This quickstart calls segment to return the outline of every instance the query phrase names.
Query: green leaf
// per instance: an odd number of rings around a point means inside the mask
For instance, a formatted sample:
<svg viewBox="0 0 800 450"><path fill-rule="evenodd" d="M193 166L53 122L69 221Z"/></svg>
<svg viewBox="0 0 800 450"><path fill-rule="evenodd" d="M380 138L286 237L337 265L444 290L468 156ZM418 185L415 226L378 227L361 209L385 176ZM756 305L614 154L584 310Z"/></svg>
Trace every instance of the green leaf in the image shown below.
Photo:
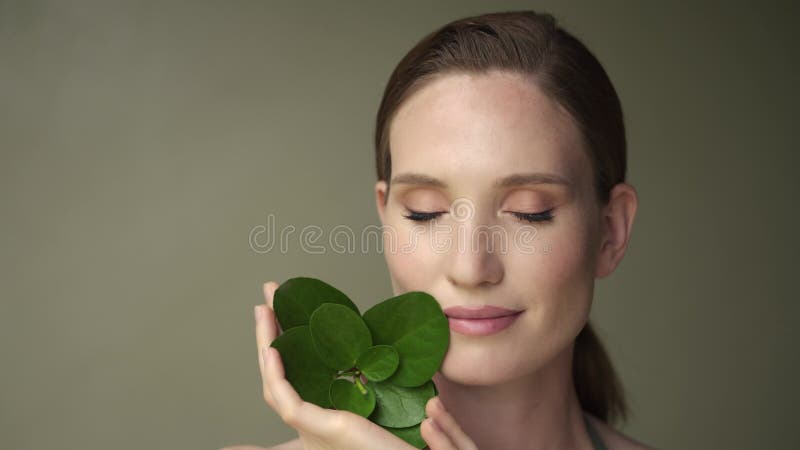
<svg viewBox="0 0 800 450"><path fill-rule="evenodd" d="M271 346L276 348L280 352L286 378L302 399L324 408L330 408L329 386L336 376L336 371L328 367L318 356L313 345L310 331L308 326L298 326L285 331L272 341Z"/></svg>
<svg viewBox="0 0 800 450"><path fill-rule="evenodd" d="M334 287L316 278L304 277L295 277L284 282L275 290L273 301L273 309L280 325L282 330L286 331L296 326L308 325L311 314L323 303L334 303L343 305L348 307L358 314L360 314L357 306L343 293Z"/></svg>
<svg viewBox="0 0 800 450"><path fill-rule="evenodd" d="M365 376L369 381L383 381L395 372L399 364L399 356L397 352L393 347L386 345L377 345L366 349L358 358L356 364L358 368Z"/></svg>
<svg viewBox="0 0 800 450"><path fill-rule="evenodd" d="M369 386L360 385L365 391L363 394L356 384L346 379L341 378L333 381L330 386L330 399L333 406L337 409L342 410L346 410L367 418L375 408L376 400L374 390Z"/></svg>
<svg viewBox="0 0 800 450"><path fill-rule="evenodd" d="M430 380L423 385L416 387L403 387L395 385L388 381L369 383L374 388L376 400L376 407L368 419L384 427L403 428L419 424L425 417L425 406L428 400L434 396L433 382Z"/></svg>
<svg viewBox="0 0 800 450"><path fill-rule="evenodd" d="M363 318L371 332L374 345L391 345L398 352L400 360L398 369L388 380L397 385L407 387L419 386L432 378L441 365L449 345L450 333L448 321L436 299L429 294L419 291L411 291L380 302L364 313Z"/></svg>
<svg viewBox="0 0 800 450"><path fill-rule="evenodd" d="M448 323L436 299L424 292L413 291L380 302L360 317L357 307L342 292L319 280L307 277L295 277L282 284L276 291L273 307L283 332L272 343L281 353L287 380L304 400L322 407L346 410L367 418L419 449L426 445L420 434L420 423L425 417L425 405L439 391L431 378L440 367L449 344L450 333ZM352 375L358 383L336 377L342 375Z"/></svg>
<svg viewBox="0 0 800 450"><path fill-rule="evenodd" d="M312 313L309 324L314 347L322 361L332 369L341 370L347 370L355 367L357 358L368 348L372 345L372 338L369 330L360 315L344 305L330 303L324 303Z"/></svg>
<svg viewBox="0 0 800 450"><path fill-rule="evenodd" d="M420 424L409 427L401 428L383 427L383 428L399 437L411 445L419 449L424 448L427 444L422 437L420 431Z"/></svg>

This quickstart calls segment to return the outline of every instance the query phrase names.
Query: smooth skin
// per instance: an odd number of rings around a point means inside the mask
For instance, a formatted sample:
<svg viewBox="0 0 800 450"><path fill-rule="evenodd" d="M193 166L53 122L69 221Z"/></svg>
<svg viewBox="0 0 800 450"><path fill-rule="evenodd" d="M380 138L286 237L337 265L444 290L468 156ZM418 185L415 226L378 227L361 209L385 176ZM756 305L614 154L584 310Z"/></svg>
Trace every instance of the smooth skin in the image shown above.
<svg viewBox="0 0 800 450"><path fill-rule="evenodd" d="M395 295L417 289L431 293L444 307L492 305L524 311L511 326L493 335L476 337L453 332L445 359L434 377L441 401L467 435L483 450L592 449L572 379L572 359L575 339L589 319L595 279L609 276L622 260L630 238L638 202L634 187L621 182L611 188L609 204L600 204L596 199L592 166L582 133L568 112L540 89L535 78L516 73L495 70L484 73L449 73L438 76L408 98L398 110L389 128L392 163L391 189L383 179L375 184L376 205L383 228L391 230L397 246L383 245ZM596 427L609 449L641 449L646 447L603 424ZM568 183L501 183L515 174L543 173ZM531 223L516 214L538 214L551 210L552 220ZM534 251L515 238L521 230L534 232ZM412 212L442 213L430 221L418 222L406 217ZM447 251L440 251L447 237L454 241ZM437 230L449 230L444 239L436 239ZM412 182L399 183L400 177Z"/></svg>
<svg viewBox="0 0 800 450"><path fill-rule="evenodd" d="M595 279L609 276L621 261L630 238L638 201L634 187L624 182L613 187L608 205L600 205L594 196L592 171L581 133L567 112L545 95L531 79L518 74L494 71L481 74L449 73L436 78L409 97L399 109L391 124L392 177L413 173L438 180L438 184L420 182L419 177L408 183L378 181L375 186L376 207L384 230L384 252L395 296L415 289L431 293L443 307L492 305L524 311L510 327L490 336L470 336L451 331L450 346L440 369L433 378L440 393L425 409L440 427L424 422L421 433L432 450L527 450L531 449L592 450L572 378L571 365L575 338L589 319ZM412 448L378 426L354 414L323 409L301 402L284 377L279 358L272 354L263 370L265 400L301 437L272 449L335 449L340 450ZM461 229L467 237L482 227L491 227L508 237L525 227L535 229L537 251L530 252L513 245L489 251L485 240L442 251L428 224ZM593 416L588 416L609 450L635 450L651 448L628 437ZM496 183L512 174L532 172L553 174L567 180L569 184L535 183L503 186ZM259 348L266 346L278 334L272 309L263 307L257 330ZM553 221L529 223L514 213L539 213L552 209ZM442 214L428 222L414 222L407 217L411 211ZM456 217L456 201L471 211L466 217ZM277 283L264 286L268 306ZM231 447L240 450L255 450L261 447Z"/></svg>

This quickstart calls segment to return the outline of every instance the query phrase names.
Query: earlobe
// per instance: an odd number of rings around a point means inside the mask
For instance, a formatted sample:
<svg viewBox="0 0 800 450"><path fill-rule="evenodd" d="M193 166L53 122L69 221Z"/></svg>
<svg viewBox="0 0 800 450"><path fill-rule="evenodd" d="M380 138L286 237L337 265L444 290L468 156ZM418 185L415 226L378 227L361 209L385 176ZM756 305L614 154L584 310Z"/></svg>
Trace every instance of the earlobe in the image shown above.
<svg viewBox="0 0 800 450"><path fill-rule="evenodd" d="M610 196L609 203L601 213L603 224L601 245L599 252L595 276L601 278L610 275L620 263L626 250L631 236L633 224L638 205L638 197L634 187L626 183L619 183L613 187Z"/></svg>

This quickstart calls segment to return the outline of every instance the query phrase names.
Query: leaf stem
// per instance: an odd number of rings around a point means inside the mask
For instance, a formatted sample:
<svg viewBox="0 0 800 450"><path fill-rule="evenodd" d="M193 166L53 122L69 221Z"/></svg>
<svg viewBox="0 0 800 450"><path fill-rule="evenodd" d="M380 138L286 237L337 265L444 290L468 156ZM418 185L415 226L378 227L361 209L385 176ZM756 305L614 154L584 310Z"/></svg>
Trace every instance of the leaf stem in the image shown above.
<svg viewBox="0 0 800 450"><path fill-rule="evenodd" d="M355 379L355 383L362 395L366 395L367 393L367 391L365 387L362 383L360 377L361 376L356 376Z"/></svg>
<svg viewBox="0 0 800 450"><path fill-rule="evenodd" d="M341 371L336 375L339 376L352 376L356 377L360 375L360 370L356 368L346 371Z"/></svg>

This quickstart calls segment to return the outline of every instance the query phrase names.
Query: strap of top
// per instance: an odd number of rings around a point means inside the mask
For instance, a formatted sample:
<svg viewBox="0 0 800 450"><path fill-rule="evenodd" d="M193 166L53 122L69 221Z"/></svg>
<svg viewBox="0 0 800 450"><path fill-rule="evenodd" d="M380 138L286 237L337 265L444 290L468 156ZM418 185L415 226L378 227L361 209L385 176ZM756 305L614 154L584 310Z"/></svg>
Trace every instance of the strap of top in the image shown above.
<svg viewBox="0 0 800 450"><path fill-rule="evenodd" d="M583 415L585 424L591 440L594 450L607 450L606 446L601 439L598 433L589 420L585 413Z"/></svg>

